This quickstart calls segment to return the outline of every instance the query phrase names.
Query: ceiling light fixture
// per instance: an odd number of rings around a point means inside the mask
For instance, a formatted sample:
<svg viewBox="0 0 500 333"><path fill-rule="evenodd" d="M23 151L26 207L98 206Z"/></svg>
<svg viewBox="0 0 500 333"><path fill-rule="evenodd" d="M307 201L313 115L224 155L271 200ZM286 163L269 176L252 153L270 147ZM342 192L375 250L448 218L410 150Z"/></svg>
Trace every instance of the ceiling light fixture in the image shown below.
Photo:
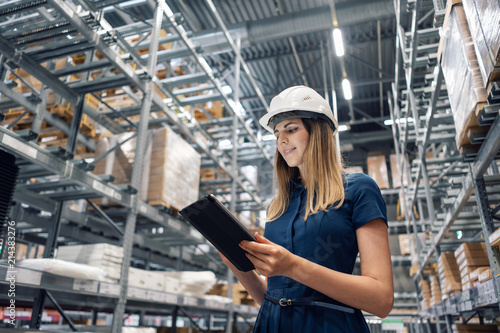
<svg viewBox="0 0 500 333"><path fill-rule="evenodd" d="M334 43L336 54L339 58L340 57L344 56L344 48L343 43L341 30L337 28L336 27L333 31L333 35Z"/></svg>
<svg viewBox="0 0 500 333"><path fill-rule="evenodd" d="M352 92L350 83L348 79L346 78L345 77L342 81L342 85L344 96L346 100L351 100L352 98Z"/></svg>

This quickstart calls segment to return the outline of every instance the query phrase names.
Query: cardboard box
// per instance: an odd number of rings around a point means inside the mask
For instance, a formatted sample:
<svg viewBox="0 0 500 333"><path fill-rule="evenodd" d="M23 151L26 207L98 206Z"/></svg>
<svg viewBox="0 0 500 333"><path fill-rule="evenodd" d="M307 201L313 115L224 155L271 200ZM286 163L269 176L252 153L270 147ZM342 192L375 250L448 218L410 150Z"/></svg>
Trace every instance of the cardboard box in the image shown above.
<svg viewBox="0 0 500 333"><path fill-rule="evenodd" d="M179 210L190 204L198 199L200 175L201 156L192 146L169 128L162 128L154 131L151 159L151 166L147 198L148 202L152 205L162 205Z"/></svg>
<svg viewBox="0 0 500 333"><path fill-rule="evenodd" d="M486 270L491 268L487 266L481 266L479 267L469 274L470 280L470 281L474 282L479 280L479 275L485 271Z"/></svg>
<svg viewBox="0 0 500 333"><path fill-rule="evenodd" d="M463 260L459 267L460 270L467 266L479 267L480 266L487 266L489 265L489 261L488 258L469 258Z"/></svg>
<svg viewBox="0 0 500 333"><path fill-rule="evenodd" d="M478 251L483 250L486 254L486 246L484 242L478 242L474 243L462 243L454 252L455 257L458 257L464 250L473 251Z"/></svg>
<svg viewBox="0 0 500 333"><path fill-rule="evenodd" d="M401 171L403 171L404 170L400 170L399 162L397 159L396 154L390 154L390 160L391 176L392 180L393 188L401 188ZM403 187L407 187L410 183L411 185L411 179L409 182L408 178L408 174L407 173L403 173Z"/></svg>
<svg viewBox="0 0 500 333"><path fill-rule="evenodd" d="M488 268L482 272L478 275L478 281L482 283L492 278L491 273L491 268Z"/></svg>
<svg viewBox="0 0 500 333"><path fill-rule="evenodd" d="M489 241L491 246L499 246L500 244L500 228L497 228L489 237Z"/></svg>
<svg viewBox="0 0 500 333"><path fill-rule="evenodd" d="M466 259L471 259L488 258L487 254L484 250L480 249L482 250L472 250L474 251L465 250L457 257L456 258L457 264L459 265Z"/></svg>
<svg viewBox="0 0 500 333"><path fill-rule="evenodd" d="M367 158L368 174L371 177L375 180L380 189L386 189L390 188L389 183L387 165L385 156L381 155L376 156L370 156Z"/></svg>

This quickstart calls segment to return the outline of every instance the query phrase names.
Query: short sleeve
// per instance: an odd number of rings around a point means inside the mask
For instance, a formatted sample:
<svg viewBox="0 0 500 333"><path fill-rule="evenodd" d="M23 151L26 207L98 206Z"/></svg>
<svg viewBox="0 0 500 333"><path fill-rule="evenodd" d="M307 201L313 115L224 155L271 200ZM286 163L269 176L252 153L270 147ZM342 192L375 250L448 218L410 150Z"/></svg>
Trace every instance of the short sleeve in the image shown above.
<svg viewBox="0 0 500 333"><path fill-rule="evenodd" d="M355 178L352 183L353 198L352 215L352 220L355 230L369 222L375 219L382 218L387 224L387 218L386 205L379 188L375 181L370 177L364 174L356 174Z"/></svg>

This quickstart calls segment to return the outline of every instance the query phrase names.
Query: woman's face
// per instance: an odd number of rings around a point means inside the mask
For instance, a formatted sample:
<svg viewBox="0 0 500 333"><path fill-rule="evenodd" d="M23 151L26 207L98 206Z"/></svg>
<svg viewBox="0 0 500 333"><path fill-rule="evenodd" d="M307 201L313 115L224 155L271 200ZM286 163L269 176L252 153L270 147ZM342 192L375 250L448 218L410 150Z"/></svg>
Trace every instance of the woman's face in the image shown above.
<svg viewBox="0 0 500 333"><path fill-rule="evenodd" d="M286 162L289 167L298 167L301 175L303 176L303 155L309 140L309 134L305 127L301 118L290 118L282 121L276 125L274 133L277 139L277 149Z"/></svg>

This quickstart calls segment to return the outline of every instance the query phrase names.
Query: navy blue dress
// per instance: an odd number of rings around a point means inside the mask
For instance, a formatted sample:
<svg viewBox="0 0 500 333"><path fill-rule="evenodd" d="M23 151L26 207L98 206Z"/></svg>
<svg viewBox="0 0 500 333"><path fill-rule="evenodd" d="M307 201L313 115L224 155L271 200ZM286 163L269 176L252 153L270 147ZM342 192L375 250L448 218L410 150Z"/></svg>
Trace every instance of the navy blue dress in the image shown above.
<svg viewBox="0 0 500 333"><path fill-rule="evenodd" d="M352 275L358 251L356 229L377 218L387 219L385 202L375 181L366 174L345 174L344 184L345 192L345 203L338 209L331 208L327 212L321 211L308 217L305 223L303 218L307 193L301 184L291 181L291 195L289 208L280 218L266 224L264 234L266 238L297 255L334 270ZM370 332L360 309L355 309L352 313L315 306L299 306L283 307L266 299L262 303L256 322L254 332L262 333L267 332L344 332L355 333ZM347 306L323 295L315 290L284 276L269 277L267 294L275 298L298 299L314 296L325 297L326 302L347 307Z"/></svg>

